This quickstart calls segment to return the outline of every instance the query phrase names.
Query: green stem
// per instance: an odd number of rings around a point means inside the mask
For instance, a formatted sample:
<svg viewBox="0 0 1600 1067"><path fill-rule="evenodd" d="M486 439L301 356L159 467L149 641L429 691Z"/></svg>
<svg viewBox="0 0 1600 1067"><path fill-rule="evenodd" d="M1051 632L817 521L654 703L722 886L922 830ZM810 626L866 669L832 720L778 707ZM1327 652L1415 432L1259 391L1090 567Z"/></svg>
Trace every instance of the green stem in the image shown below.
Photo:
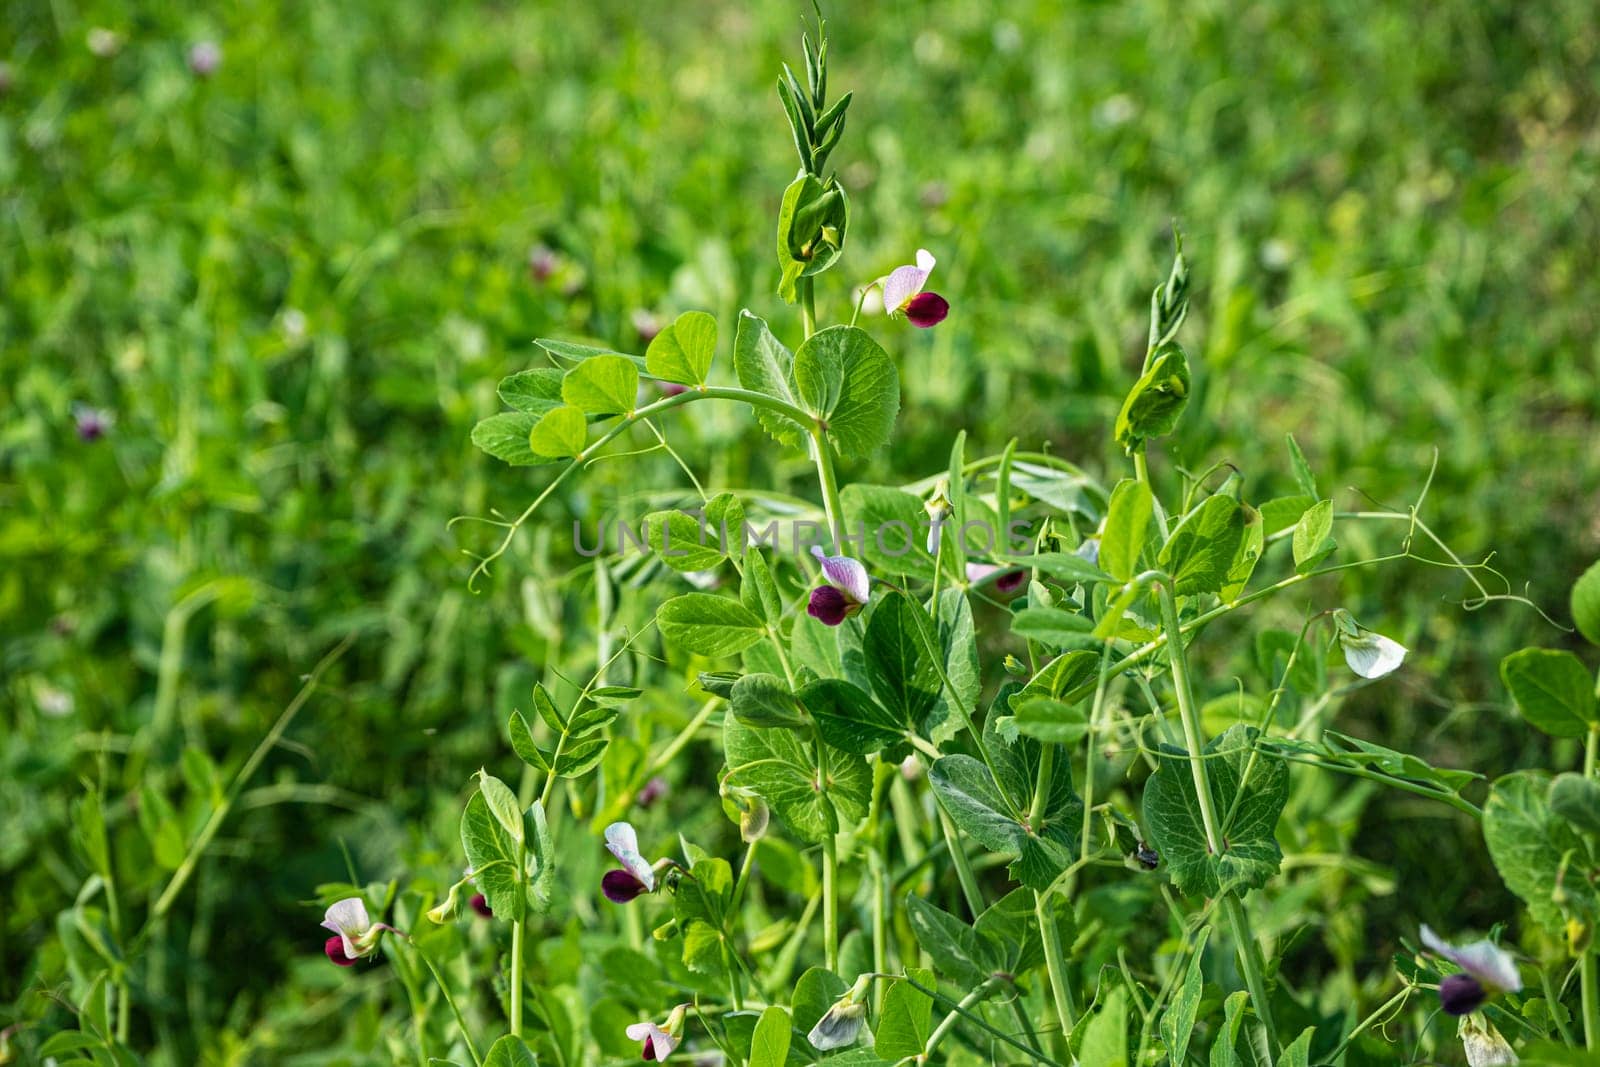
<svg viewBox="0 0 1600 1067"><path fill-rule="evenodd" d="M1204 740L1184 648L1175 595L1170 578L1163 578L1158 587L1162 626L1168 641L1169 663L1202 823L1211 855L1220 857L1225 848L1220 832L1204 758ZM1273 1053L1280 1048L1269 1002L1266 997L1262 960L1249 925L1248 916L1236 895L1231 891L1223 894L1223 906L1231 927L1249 992Z"/></svg>
<svg viewBox="0 0 1600 1067"><path fill-rule="evenodd" d="M1053 1000L1061 1034L1064 1038L1071 1033L1075 1025L1076 1010L1058 927L1052 919L1046 906L1047 894L1035 893L1035 916L1039 924Z"/></svg>
<svg viewBox="0 0 1600 1067"><path fill-rule="evenodd" d="M802 277L798 282L798 290L804 335L807 340L816 332L816 321L814 287L814 279L810 277Z"/></svg>
<svg viewBox="0 0 1600 1067"><path fill-rule="evenodd" d="M921 1058L920 1062L928 1062L937 1048L955 1024L971 1007L989 994L996 984L996 980L991 978L983 982L976 988L970 991L940 1023L930 1036Z"/></svg>
<svg viewBox="0 0 1600 1067"><path fill-rule="evenodd" d="M520 1038L521 1034L523 1002L523 984L522 980L524 920L513 921L512 934L510 992L510 1012L509 1025L511 1034ZM521 850L519 847L518 865L519 871L522 866Z"/></svg>
<svg viewBox="0 0 1600 1067"><path fill-rule="evenodd" d="M737 914L741 900L752 870L758 842L752 840L748 845L735 885L728 910L728 914Z"/></svg>
<svg viewBox="0 0 1600 1067"><path fill-rule="evenodd" d="M1591 725L1586 741L1583 773L1585 777L1593 777L1596 769L1597 749L1600 745L1600 724Z"/></svg>
<svg viewBox="0 0 1600 1067"><path fill-rule="evenodd" d="M829 528L830 541L836 553L843 553L843 530L841 519L843 512L829 448L823 430L815 427L811 432L813 454L824 502L825 517Z"/></svg>
<svg viewBox="0 0 1600 1067"><path fill-rule="evenodd" d="M872 925L873 969L881 974L887 971L887 915L889 908L889 884L882 837L882 828L880 823L876 841L868 856L872 889ZM873 1015L881 1018L885 990L881 983L873 983Z"/></svg>
<svg viewBox="0 0 1600 1067"><path fill-rule="evenodd" d="M1040 759L1032 802L1027 818L1027 826L1030 832L1039 833L1044 829L1042 824L1054 774L1053 765L1058 745L1051 742L1046 742L1041 745Z"/></svg>
<svg viewBox="0 0 1600 1067"><path fill-rule="evenodd" d="M828 970L837 973L839 941L836 891L837 857L835 835L829 831L823 839L823 879L822 890L824 919L825 965Z"/></svg>
<svg viewBox="0 0 1600 1067"><path fill-rule="evenodd" d="M706 701L690 721L658 755L651 759L647 774L652 774L668 766L675 757L693 738L698 731L709 719L713 713L720 698L711 698Z"/></svg>
<svg viewBox="0 0 1600 1067"><path fill-rule="evenodd" d="M947 850L956 868L959 881L971 915L975 920L983 911L983 899L968 857L960 843L952 821L939 801L938 815Z"/></svg>

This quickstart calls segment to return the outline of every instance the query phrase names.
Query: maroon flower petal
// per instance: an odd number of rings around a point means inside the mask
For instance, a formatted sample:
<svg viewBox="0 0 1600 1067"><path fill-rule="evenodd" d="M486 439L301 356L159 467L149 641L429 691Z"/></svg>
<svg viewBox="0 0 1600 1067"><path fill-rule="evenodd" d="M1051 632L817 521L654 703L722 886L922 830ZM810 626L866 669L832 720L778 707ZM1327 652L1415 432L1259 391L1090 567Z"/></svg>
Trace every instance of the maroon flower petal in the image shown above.
<svg viewBox="0 0 1600 1067"><path fill-rule="evenodd" d="M1457 973L1445 977L1440 983L1439 990L1442 1009L1448 1014L1458 1016L1469 1014L1479 1008L1487 998L1487 994L1481 983L1469 974Z"/></svg>
<svg viewBox="0 0 1600 1067"><path fill-rule="evenodd" d="M656 1060L653 1038L648 1037L643 1041L642 1054L642 1059L648 1061L652 1061Z"/></svg>
<svg viewBox="0 0 1600 1067"><path fill-rule="evenodd" d="M614 903L620 904L629 902L649 890L645 884L625 870L617 869L606 872L602 879L602 889L605 896Z"/></svg>
<svg viewBox="0 0 1600 1067"><path fill-rule="evenodd" d="M849 614L852 604L842 591L830 585L816 587L811 593L807 609L809 614L829 626L839 626Z"/></svg>
<svg viewBox="0 0 1600 1067"><path fill-rule="evenodd" d="M923 291L912 297L906 306L905 312L908 320L914 325L920 328L929 328L943 321L949 312L949 302L937 293Z"/></svg>
<svg viewBox="0 0 1600 1067"><path fill-rule="evenodd" d="M1017 592L1026 584L1028 572L1018 569L1005 572L996 579L994 587L995 591L1002 595L1008 595Z"/></svg>
<svg viewBox="0 0 1600 1067"><path fill-rule="evenodd" d="M485 895L481 893L477 893L470 899L470 905L477 914L485 918L491 918L493 913L487 902Z"/></svg>
<svg viewBox="0 0 1600 1067"><path fill-rule="evenodd" d="M341 967L349 967L354 965L356 960L345 953L342 938L337 934L328 938L325 943L325 953L330 961Z"/></svg>

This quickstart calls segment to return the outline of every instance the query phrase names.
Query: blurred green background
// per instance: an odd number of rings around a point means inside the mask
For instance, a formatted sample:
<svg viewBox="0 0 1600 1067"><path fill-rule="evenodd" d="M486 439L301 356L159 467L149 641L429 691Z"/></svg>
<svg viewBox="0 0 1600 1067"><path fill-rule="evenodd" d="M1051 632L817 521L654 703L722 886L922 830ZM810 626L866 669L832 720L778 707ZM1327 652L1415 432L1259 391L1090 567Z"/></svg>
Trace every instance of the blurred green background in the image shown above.
<svg viewBox="0 0 1600 1067"><path fill-rule="evenodd" d="M794 159L773 88L780 62L797 55L802 7L775 3L430 4L412 0L212 6L17 0L0 24L0 494L0 887L0 1026L51 1029L72 960L60 928L89 871L70 825L84 782L104 788L124 897L142 912L214 797L327 649L351 632L359 639L261 773L155 941L134 1040L176 1062L256 1062L265 1047L311 1050L295 1063L369 1062L377 1025L319 957L311 887L344 877L346 845L366 878L429 870L447 886L457 859L452 822L471 771L507 760L501 724L551 666L582 674L595 593L569 548L568 515L593 516L621 491L684 483L661 455L580 478L473 595L465 578L496 531L451 517L520 512L549 474L506 469L467 441L504 374L541 363L531 339L554 335L642 351L641 329L695 306L720 316L725 354L738 307L780 317L771 229ZM1159 479L1231 460L1255 500L1289 491L1284 435L1292 431L1342 506L1415 501L1439 452L1424 515L1467 560L1493 559L1512 585L1563 619L1567 584L1600 550L1600 16L1591 2L1047 3L947 0L833 10L834 90L857 92L838 165L855 221L843 265L818 285L823 317L847 318L851 288L930 248L953 313L936 331L880 330L901 368L904 399L897 444L844 479L906 482L942 468L957 426L975 457L1016 438L1117 478L1106 429L1142 357L1148 294L1171 260L1170 222L1182 224L1196 289L1185 340L1199 365L1199 399L1154 465ZM1383 689L1345 701L1339 728L1490 775L1553 757L1511 719L1494 668L1506 650L1568 637L1514 604L1464 611L1460 576L1409 564L1347 584L1345 607L1415 649L1411 668ZM1444 812L1344 789L1342 806L1300 813L1286 846L1370 860L1372 878L1321 873L1284 898L1282 923L1302 924L1308 898L1334 916L1294 978L1312 989L1325 967L1375 973L1417 920L1483 927L1509 914L1474 825ZM709 486L808 489L808 468L776 458L749 417L698 414L675 444ZM104 437L80 440L75 404L110 413ZM1229 642L1211 642L1213 690L1231 690ZM207 40L222 50L209 77L191 71L188 49ZM693 712L689 697L653 712L667 726ZM1315 594L1277 609L1292 627Z"/></svg>

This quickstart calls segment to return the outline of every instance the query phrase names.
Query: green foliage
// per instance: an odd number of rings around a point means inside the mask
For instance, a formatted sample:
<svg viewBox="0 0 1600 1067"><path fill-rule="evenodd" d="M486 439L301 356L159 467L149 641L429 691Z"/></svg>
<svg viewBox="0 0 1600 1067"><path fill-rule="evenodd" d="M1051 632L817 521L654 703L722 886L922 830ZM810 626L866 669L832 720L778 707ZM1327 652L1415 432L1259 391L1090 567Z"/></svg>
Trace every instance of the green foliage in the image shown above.
<svg viewBox="0 0 1600 1067"><path fill-rule="evenodd" d="M668 381L702 386L707 381L716 348L717 328L715 319L704 311L686 311L651 340L646 353L646 366L650 374Z"/></svg>
<svg viewBox="0 0 1600 1067"><path fill-rule="evenodd" d="M888 353L863 330L850 326L833 326L814 334L795 352L793 366L795 389L803 406L812 413L840 455L849 458L866 457L888 445L900 399L898 375Z"/></svg>
<svg viewBox="0 0 1600 1067"><path fill-rule="evenodd" d="M1209 846L1188 754L1176 746L1162 745L1160 767L1144 789L1144 819L1176 887L1185 894L1214 897L1226 891L1259 888L1277 871L1283 854L1276 839L1277 823L1290 794L1289 768L1257 742L1257 731L1240 725L1213 739L1204 749L1213 811L1218 815L1223 848L1215 854Z"/></svg>
<svg viewBox="0 0 1600 1067"><path fill-rule="evenodd" d="M1130 454L1143 447L1150 440L1171 434L1187 405L1192 386L1187 356L1180 346L1167 341L1156 349L1148 368L1128 393L1116 420L1114 430L1115 440Z"/></svg>
<svg viewBox="0 0 1600 1067"><path fill-rule="evenodd" d="M1529 723L1548 734L1559 737L1576 737L1585 734L1600 721L1594 682L1580 660L1570 652L1529 648L1513 653L1501 662L1501 676L1523 716Z"/></svg>

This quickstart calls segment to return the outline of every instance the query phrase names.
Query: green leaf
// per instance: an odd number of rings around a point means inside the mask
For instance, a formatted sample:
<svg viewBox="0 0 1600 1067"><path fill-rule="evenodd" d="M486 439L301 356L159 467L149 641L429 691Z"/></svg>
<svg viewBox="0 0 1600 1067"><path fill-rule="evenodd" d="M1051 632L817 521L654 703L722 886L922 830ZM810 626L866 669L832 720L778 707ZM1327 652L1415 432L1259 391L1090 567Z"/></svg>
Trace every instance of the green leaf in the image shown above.
<svg viewBox="0 0 1600 1067"><path fill-rule="evenodd" d="M1523 716L1531 725L1555 737L1576 737L1584 735L1597 721L1594 682L1580 660L1571 652L1532 648L1526 648L1510 654L1501 661L1501 676Z"/></svg>
<svg viewBox="0 0 1600 1067"><path fill-rule="evenodd" d="M744 676L734 683L728 697L730 710L744 725L761 728L783 727L797 729L810 725L809 721L800 703L782 679L768 673L754 673Z"/></svg>
<svg viewBox="0 0 1600 1067"><path fill-rule="evenodd" d="M523 762L539 770L548 771L550 767L548 760L542 751L537 747L526 719L520 711L513 711L508 724L508 730L513 750Z"/></svg>
<svg viewBox="0 0 1600 1067"><path fill-rule="evenodd" d="M994 728L993 719L985 728L985 742L999 779L979 760L961 753L937 759L929 772L929 781L942 806L961 830L992 851L1018 857L1009 869L1013 877L1030 888L1044 891L1075 856L1082 817L1082 802L1073 791L1070 767L1065 759L1054 762L1043 813L1039 825L1028 826L1027 816L1038 773L1040 745L1026 736L1008 740Z"/></svg>
<svg viewBox="0 0 1600 1067"><path fill-rule="evenodd" d="M530 434L539 420L538 414L518 411L502 413L488 417L475 425L471 435L472 443L484 452L513 466L531 466L550 462L549 458L535 454L530 446Z"/></svg>
<svg viewBox="0 0 1600 1067"><path fill-rule="evenodd" d="M1114 581L1112 576L1084 558L1072 553L1053 552L1013 558L1012 562L1021 567L1037 569L1053 577L1069 582L1089 585Z"/></svg>
<svg viewBox="0 0 1600 1067"><path fill-rule="evenodd" d="M523 815L516 796L504 782L481 769L478 774L480 792L484 799L490 812L513 841L522 844L525 840Z"/></svg>
<svg viewBox="0 0 1600 1067"><path fill-rule="evenodd" d="M740 590L740 601L754 613L763 618L769 626L776 627L782 618L783 603L769 564L761 551L753 546L747 546L744 552L743 572Z"/></svg>
<svg viewBox="0 0 1600 1067"><path fill-rule="evenodd" d="M508 1034L497 1040L491 1048L484 1060L484 1067L538 1067L536 1058L520 1038Z"/></svg>
<svg viewBox="0 0 1600 1067"><path fill-rule="evenodd" d="M1125 478L1114 489L1111 495L1100 540L1099 561L1105 572L1118 581L1128 582L1138 570L1138 561L1146 540L1148 526L1153 515L1153 497L1146 483Z"/></svg>
<svg viewBox="0 0 1600 1067"><path fill-rule="evenodd" d="M1572 587L1570 598L1570 610L1578 631L1592 644L1600 646L1600 560L1588 568Z"/></svg>
<svg viewBox="0 0 1600 1067"><path fill-rule="evenodd" d="M663 562L676 571L687 573L707 570L719 564L725 557L720 541L720 534L715 524L703 523L701 519L682 511L659 511L645 515L644 524L647 542Z"/></svg>
<svg viewBox="0 0 1600 1067"><path fill-rule="evenodd" d="M939 704L919 723L919 728L937 746L953 737L976 707L982 688L982 683L976 637L970 601L961 589L946 589L939 597L937 627L938 647L945 656L945 677L950 685L939 684Z"/></svg>
<svg viewBox="0 0 1600 1067"><path fill-rule="evenodd" d="M1600 837L1600 783L1583 775L1569 772L1558 775L1551 784L1548 796L1549 805L1555 814L1565 819L1579 830L1592 836Z"/></svg>
<svg viewBox="0 0 1600 1067"><path fill-rule="evenodd" d="M833 1004L848 991L849 985L840 977L821 967L812 967L803 973L795 986L790 1000L794 1029L807 1033L811 1030Z"/></svg>
<svg viewBox="0 0 1600 1067"><path fill-rule="evenodd" d="M874 1052L877 1057L890 1063L919 1057L924 1051L932 1029L932 998L904 980L895 980L884 995L882 1010L875 1033ZM925 988L936 988L934 972L919 968L907 968L906 976Z"/></svg>
<svg viewBox="0 0 1600 1067"><path fill-rule="evenodd" d="M1093 632L1093 622L1086 616L1061 609L1040 607L1019 609L1013 616L1011 626L1013 632L1025 638L1056 649L1076 648L1099 643Z"/></svg>
<svg viewBox="0 0 1600 1067"><path fill-rule="evenodd" d="M1568 914L1592 925L1600 915L1600 901L1586 855L1581 837L1568 820L1555 812L1547 801L1552 782L1544 772L1523 771L1503 776L1495 782L1483 807L1483 833L1493 862L1505 884L1526 903L1530 916L1554 938L1561 935Z"/></svg>
<svg viewBox="0 0 1600 1067"><path fill-rule="evenodd" d="M567 372L562 385L562 397L565 403L584 413L606 415L627 413L636 409L638 393L638 371L631 359L618 355L598 355L585 360Z"/></svg>
<svg viewBox="0 0 1600 1067"><path fill-rule="evenodd" d="M1219 591L1219 598L1225 603L1234 604L1243 592L1265 548L1265 536L1264 521L1260 512L1248 505L1240 505L1245 521L1244 534L1227 573L1225 584Z"/></svg>
<svg viewBox="0 0 1600 1067"><path fill-rule="evenodd" d="M1086 1028L1078 1058L1080 1063L1093 1064L1097 1067L1128 1067L1127 1028L1127 990L1120 986L1111 992L1103 1006L1084 1024Z"/></svg>
<svg viewBox="0 0 1600 1067"><path fill-rule="evenodd" d="M1162 1039L1167 1048L1170 1062L1174 1064L1186 1064L1187 1050L1197 1021L1204 982L1203 959L1205 947L1212 928L1204 925L1196 934L1191 958L1182 986L1175 992L1171 1005L1161 1017L1159 1027Z"/></svg>
<svg viewBox="0 0 1600 1067"><path fill-rule="evenodd" d="M1285 1047L1278 1061L1277 1067L1310 1067L1310 1052L1312 1039L1315 1035L1315 1027L1311 1026L1304 1029L1289 1046Z"/></svg>
<svg viewBox="0 0 1600 1067"><path fill-rule="evenodd" d="M988 907L973 925L986 949L986 956L998 962L998 969L1014 976L1020 976L1046 962L1035 903L1037 898L1033 890L1018 887ZM1057 891L1044 897L1045 910L1056 926L1060 944L1071 945L1074 939L1076 923L1071 903Z"/></svg>
<svg viewBox="0 0 1600 1067"><path fill-rule="evenodd" d="M1313 505L1302 514L1295 527L1292 542L1293 556L1297 572L1303 574L1315 568L1334 551L1336 545L1331 535L1333 520L1333 501L1321 500Z"/></svg>
<svg viewBox="0 0 1600 1067"><path fill-rule="evenodd" d="M582 452L587 440L587 423L582 412L575 407L563 406L551 410L541 417L530 432L528 443L532 453L549 458L577 457Z"/></svg>
<svg viewBox="0 0 1600 1067"><path fill-rule="evenodd" d="M475 791L468 801L461 821L461 835L466 859L476 873L478 888L485 896L489 906L497 918L508 921L517 921L526 916L526 896L519 888L515 858L515 843L490 810L481 791Z"/></svg>
<svg viewBox="0 0 1600 1067"><path fill-rule="evenodd" d="M917 894L912 892L905 897L906 917L919 945L930 957L937 971L960 986L975 987L987 979L998 967L998 962L974 929Z"/></svg>
<svg viewBox="0 0 1600 1067"><path fill-rule="evenodd" d="M930 581L935 573L934 559L926 549L928 522L922 501L918 497L895 488L862 484L850 484L841 491L841 506L849 529L864 529L868 534L859 549L860 556L875 573L905 576Z"/></svg>
<svg viewBox="0 0 1600 1067"><path fill-rule="evenodd" d="M777 233L777 253L782 274L778 293L786 302L793 303L797 300L796 283L800 277L815 275L830 268L841 254L849 219L848 200L843 189L835 179L825 181L803 172L786 190L780 205Z"/></svg>
<svg viewBox="0 0 1600 1067"><path fill-rule="evenodd" d="M1190 372L1186 355L1181 347L1168 341L1159 347L1149 369L1130 390L1116 420L1114 430L1115 438L1130 455L1150 439L1164 436L1171 432L1186 406L1191 386Z"/></svg>
<svg viewBox="0 0 1600 1067"><path fill-rule="evenodd" d="M609 739L603 736L564 745L556 757L553 771L559 778L577 778L588 772L603 758Z"/></svg>
<svg viewBox="0 0 1600 1067"><path fill-rule="evenodd" d="M646 367L650 374L667 381L693 385L705 384L714 356L718 332L715 320L711 315L701 311L686 311L666 327L651 341L646 352Z"/></svg>
<svg viewBox="0 0 1600 1067"><path fill-rule="evenodd" d="M1248 992L1238 991L1229 995L1224 1002L1224 1025L1213 1041L1209 1062L1211 1067L1243 1067L1237 1052L1236 1044L1243 1021L1243 1013L1248 1000Z"/></svg>
<svg viewBox="0 0 1600 1067"><path fill-rule="evenodd" d="M757 1022L752 1039L749 1067L785 1067L791 1040L791 1022L788 1013L781 1007L775 1005L767 1008Z"/></svg>
<svg viewBox="0 0 1600 1067"><path fill-rule="evenodd" d="M763 638L766 630L762 620L737 601L707 593L690 593L665 601L657 611L657 624L665 640L691 652L710 657L721 657L737 654Z"/></svg>
<svg viewBox="0 0 1600 1067"><path fill-rule="evenodd" d="M823 740L829 745L850 753L869 755L889 749L893 758L902 758L910 729L892 713L874 701L870 695L848 681L830 678L816 681L803 688L798 698L810 713Z"/></svg>
<svg viewBox="0 0 1600 1067"><path fill-rule="evenodd" d="M806 340L795 354L793 372L796 389L805 407L822 423L837 452L845 458L862 458L878 451L889 443L900 401L898 374L888 353L861 328L841 325L821 330Z"/></svg>
<svg viewBox="0 0 1600 1067"><path fill-rule="evenodd" d="M922 607L902 592L891 592L878 600L867 621L862 643L866 677L873 693L889 714L889 722L898 726L901 735L916 728L938 703L941 685L937 664L932 661L927 648L931 621Z"/></svg>
<svg viewBox="0 0 1600 1067"><path fill-rule="evenodd" d="M1088 733L1088 715L1081 704L1073 704L1046 697L1020 697L1013 700L1012 706L1016 728L1022 734L1043 741L1066 745L1074 745Z"/></svg>
<svg viewBox="0 0 1600 1067"><path fill-rule="evenodd" d="M1187 514L1173 531L1158 557L1158 565L1174 578L1176 595L1182 596L1218 592L1226 583L1245 535L1246 517L1239 502L1231 497L1219 494L1212 496Z"/></svg>
<svg viewBox="0 0 1600 1067"><path fill-rule="evenodd" d="M1293 435L1288 433L1286 440L1290 455L1292 468L1295 474L1297 486L1304 497L1315 500L1319 497L1314 476L1305 457Z"/></svg>
<svg viewBox="0 0 1600 1067"><path fill-rule="evenodd" d="M1282 854L1275 837L1276 824L1289 795L1289 775L1286 763L1263 746L1251 759L1257 730L1238 724L1207 744L1205 764L1216 817L1224 821L1231 810L1234 816L1219 829L1225 846L1219 855L1213 855L1208 846L1188 754L1173 745L1161 745L1159 768L1146 784L1143 800L1144 815L1154 844L1165 860L1174 884L1184 894L1214 897L1227 890L1260 888L1278 869ZM1252 765L1249 780L1241 785L1246 764Z"/></svg>
<svg viewBox="0 0 1600 1067"><path fill-rule="evenodd" d="M1260 506L1265 536L1269 537L1295 527L1305 511L1317 503L1314 498L1307 496L1292 496L1269 500Z"/></svg>
<svg viewBox="0 0 1600 1067"><path fill-rule="evenodd" d="M707 922L696 919L683 924L682 961L688 969L700 974L716 976L721 975L725 968L723 953L723 936L719 930Z"/></svg>
<svg viewBox="0 0 1600 1067"><path fill-rule="evenodd" d="M793 357L789 351L771 332L764 320L745 310L740 313L735 342L734 359L737 379L744 389L771 397L798 408L799 402L793 391L792 378ZM761 424L772 437L782 444L799 448L807 438L808 429L786 415L757 406L756 413Z"/></svg>
<svg viewBox="0 0 1600 1067"><path fill-rule="evenodd" d="M730 715L724 721L724 753L728 768L728 785L748 787L767 801L773 812L798 839L819 844L826 836L865 817L870 801L872 773L864 758L824 744L820 754L822 773L819 781L819 756L812 743L803 741L789 730L749 728Z"/></svg>
<svg viewBox="0 0 1600 1067"><path fill-rule="evenodd" d="M518 411L539 415L561 404L562 396L561 389L564 373L556 368L537 368L516 373L501 380L497 388L498 395L503 402Z"/></svg>

